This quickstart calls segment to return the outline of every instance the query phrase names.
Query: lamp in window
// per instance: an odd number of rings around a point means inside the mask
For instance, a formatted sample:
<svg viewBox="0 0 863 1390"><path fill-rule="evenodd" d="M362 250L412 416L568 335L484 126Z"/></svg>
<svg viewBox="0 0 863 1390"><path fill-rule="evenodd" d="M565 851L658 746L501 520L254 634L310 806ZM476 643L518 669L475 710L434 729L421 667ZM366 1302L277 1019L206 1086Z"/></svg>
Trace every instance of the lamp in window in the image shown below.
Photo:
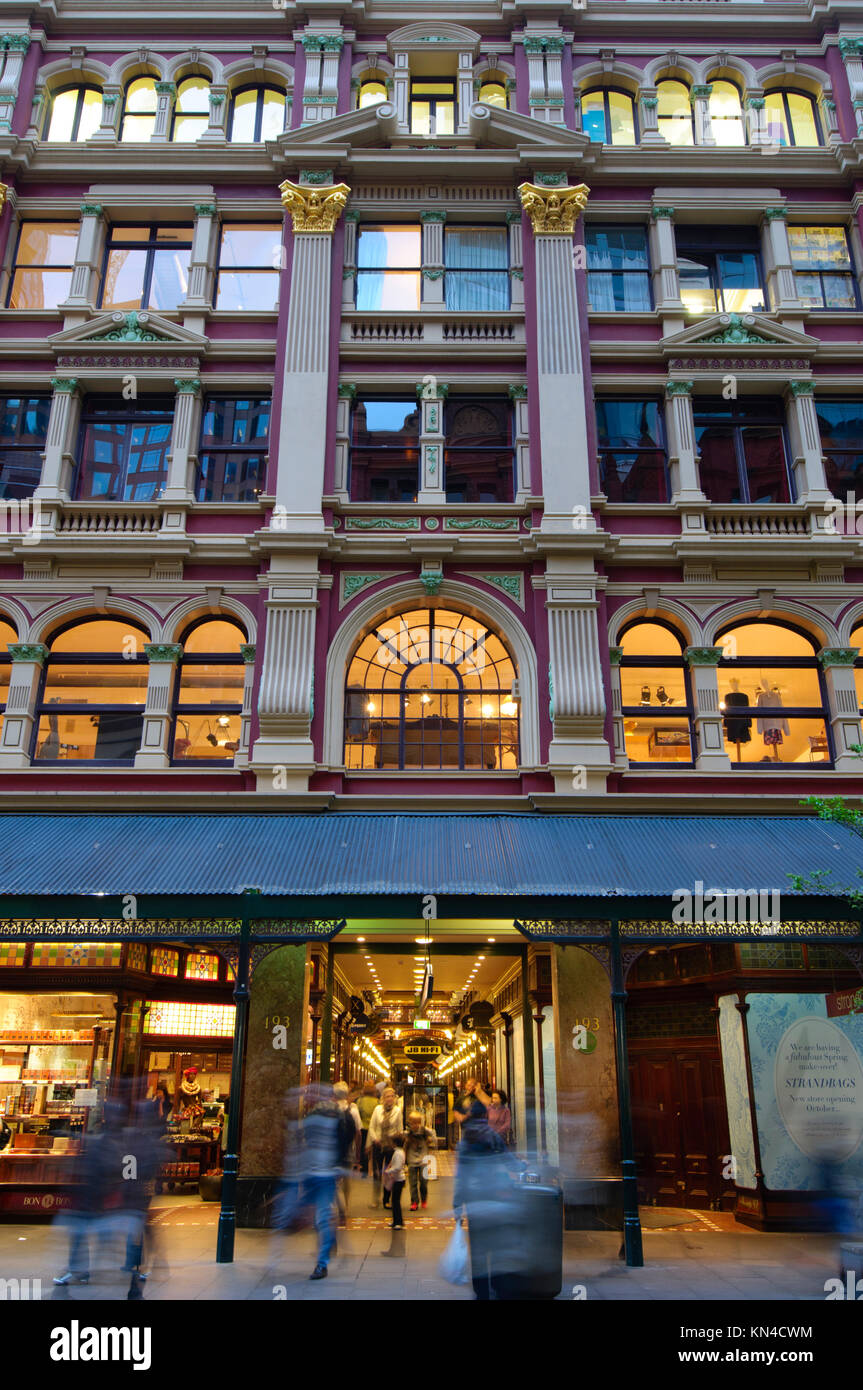
<svg viewBox="0 0 863 1390"><path fill-rule="evenodd" d="M421 689L421 703L424 705L431 703L431 698L428 685L424 685Z"/></svg>
<svg viewBox="0 0 863 1390"><path fill-rule="evenodd" d="M517 680L512 685L510 695L501 702L500 711L504 717L514 717L518 712L520 696Z"/></svg>

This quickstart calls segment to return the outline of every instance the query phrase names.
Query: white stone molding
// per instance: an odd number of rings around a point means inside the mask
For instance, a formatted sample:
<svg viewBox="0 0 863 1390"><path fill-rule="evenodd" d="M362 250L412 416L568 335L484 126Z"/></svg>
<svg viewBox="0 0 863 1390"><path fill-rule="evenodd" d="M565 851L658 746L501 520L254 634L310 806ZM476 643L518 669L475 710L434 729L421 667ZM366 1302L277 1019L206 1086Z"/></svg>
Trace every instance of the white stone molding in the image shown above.
<svg viewBox="0 0 863 1390"><path fill-rule="evenodd" d="M645 597L641 596L628 601L617 609L609 620L608 629L609 646L619 643L624 628L636 619L651 621L657 615L667 618L683 641L684 646L704 644L708 641L695 614L676 600L662 594L655 612L647 613Z"/></svg>
<svg viewBox="0 0 863 1390"><path fill-rule="evenodd" d="M845 647L852 646L851 635L855 628L863 623L863 599L853 604L843 615L837 629L837 645ZM8 601L4 599L4 606L8 608ZM19 631L23 630L19 627Z"/></svg>
<svg viewBox="0 0 863 1390"><path fill-rule="evenodd" d="M146 643L145 650L148 657L148 678L140 747L135 755L134 764L135 768L163 769L170 766L170 753L174 688L177 674L177 666L182 650L179 646L147 648L151 645Z"/></svg>
<svg viewBox="0 0 863 1390"><path fill-rule="evenodd" d="M2 76L0 76L0 132L9 132L19 91L24 60L30 41L29 36L24 33L12 36L6 35L3 50Z"/></svg>
<svg viewBox="0 0 863 1390"><path fill-rule="evenodd" d="M654 207L648 230L652 271L654 303L657 310L665 314L676 316L684 314L684 306L680 294L680 290L673 217L674 209L669 207Z"/></svg>
<svg viewBox="0 0 863 1390"><path fill-rule="evenodd" d="M43 664L47 650L43 645L34 643L29 645L31 649L27 654L30 659L17 659L14 651L0 742L0 770L12 770L30 766L30 752L37 700Z"/></svg>
<svg viewBox="0 0 863 1390"><path fill-rule="evenodd" d="M717 144L713 135L709 101L712 89L709 84L697 84L692 90L690 98L694 114L695 139L697 144L711 147Z"/></svg>
<svg viewBox="0 0 863 1390"><path fill-rule="evenodd" d="M203 76L210 84L224 85L225 79L223 64L218 57L205 51L194 49L179 54L167 61L165 68L165 79L178 84L183 79L192 76Z"/></svg>
<svg viewBox="0 0 863 1390"><path fill-rule="evenodd" d="M221 72L221 80L233 94L237 88L255 85L266 86L285 87L290 95L295 81L295 70L292 64L266 53L259 63L249 55L224 66Z"/></svg>
<svg viewBox="0 0 863 1390"><path fill-rule="evenodd" d="M828 715L833 737L834 753L834 766L837 771L859 777L861 765L859 756L853 749L863 743L863 734L859 712L859 698L857 693L854 666L845 660L846 653L827 648L819 651L819 660L823 669L828 698ZM847 655L854 651L859 652L859 648L848 648Z"/></svg>
<svg viewBox="0 0 863 1390"><path fill-rule="evenodd" d="M197 443L200 427L202 397L200 380L195 377L177 379L173 422L167 480L161 499L170 502L194 502L195 471L197 463Z"/></svg>
<svg viewBox="0 0 863 1390"><path fill-rule="evenodd" d="M158 54L151 52L146 46L124 53L111 67L107 80L110 85L124 89L126 85L137 77L152 76L157 81L167 79L167 61Z"/></svg>
<svg viewBox="0 0 863 1390"><path fill-rule="evenodd" d="M34 497L43 501L68 501L75 467L75 441L77 437L81 405L81 396L75 379L64 380L52 378L53 391L40 484L34 491Z"/></svg>
<svg viewBox="0 0 863 1390"><path fill-rule="evenodd" d="M528 26L521 38L527 59L529 84L528 97L530 117L556 125L564 125L565 121L562 67L563 35L559 29L539 32Z"/></svg>
<svg viewBox="0 0 863 1390"><path fill-rule="evenodd" d="M176 98L176 84L166 81L157 81L156 86L157 105L154 129L150 137L150 142L165 143L169 141L171 119Z"/></svg>
<svg viewBox="0 0 863 1390"><path fill-rule="evenodd" d="M709 83L715 80L723 80L732 82L743 92L749 87L759 85L755 67L736 53L718 52L703 60L699 65L699 81Z"/></svg>
<svg viewBox="0 0 863 1390"><path fill-rule="evenodd" d="M700 65L690 57L674 52L667 52L647 63L640 76L641 85L655 87L665 78L684 81L690 86L701 82Z"/></svg>
<svg viewBox="0 0 863 1390"><path fill-rule="evenodd" d="M658 97L655 87L642 86L638 91L639 119L640 123L639 134L639 144L668 145L666 139L660 132L658 126Z"/></svg>
<svg viewBox="0 0 863 1390"><path fill-rule="evenodd" d="M523 239L522 217L520 213L507 214L510 287L510 305L512 309L522 309L524 305Z"/></svg>
<svg viewBox="0 0 863 1390"><path fill-rule="evenodd" d="M687 647L684 653L689 669L693 701L693 715L696 734L696 749L695 766L701 772L730 772L731 762L725 747L723 718L719 700L717 666L722 653L720 648L713 649L716 660L706 664L701 659L692 659L696 652L699 656L710 648L694 649Z"/></svg>
<svg viewBox="0 0 863 1390"><path fill-rule="evenodd" d="M443 307L445 300L445 290L444 275L445 266L444 247L444 225L446 214L443 210L427 214L421 212L422 230L422 303L424 308Z"/></svg>
<svg viewBox="0 0 863 1390"><path fill-rule="evenodd" d="M708 502L700 484L693 417L692 394L692 382L684 382L678 379L672 379L667 382L665 400L665 416L669 450L669 468L671 480L671 501L675 504L703 506Z"/></svg>
<svg viewBox="0 0 863 1390"><path fill-rule="evenodd" d="M814 398L814 382L797 381L788 383L785 392L786 412L796 493L799 501L815 506L823 505L824 515L814 512L812 516L813 529L825 530L829 519L826 509L832 495L827 484Z"/></svg>
<svg viewBox="0 0 863 1390"><path fill-rule="evenodd" d="M332 30L326 33L313 33L307 30L300 36L305 55L306 70L303 97L303 125L316 124L334 118L337 112L339 63L344 40L340 31Z"/></svg>
<svg viewBox="0 0 863 1390"><path fill-rule="evenodd" d="M201 594L188 598L167 613L152 641L163 643L179 643L193 621L199 618L222 618L235 620L247 635L246 640L254 646L257 639L257 621L251 609L228 593L222 591L218 599L218 604L215 609L207 603L205 595Z"/></svg>
<svg viewBox="0 0 863 1390"><path fill-rule="evenodd" d="M84 595L63 599L47 608L34 619L32 636L28 640L41 643L50 648L52 638L58 629L76 620L84 622L103 616L121 620L126 619L138 624L143 630L143 642L154 642L153 629L158 626L158 620L151 609L127 594L112 594L109 589L101 606L96 607L95 593L88 599Z"/></svg>
<svg viewBox="0 0 863 1390"><path fill-rule="evenodd" d="M412 607L430 607L423 585L417 577L388 586L385 594L374 594L359 602L347 615L332 639L327 653L323 757L325 765L335 768L343 767L344 689L348 663L353 650L372 624ZM524 769L538 767L540 756L538 709L538 668L535 648L527 630L504 602L463 582L445 577L434 603L471 613L500 634L507 642L514 656L519 681L521 764Z"/></svg>
<svg viewBox="0 0 863 1390"><path fill-rule="evenodd" d="M717 632L736 623L761 617L764 621L775 622L789 621L804 629L812 638L816 646L833 647L839 645L838 636L834 623L814 605L806 605L798 601L784 597L764 616L757 597L717 604L717 610L704 619L705 644L717 644ZM757 581L753 580L753 591Z"/></svg>
<svg viewBox="0 0 863 1390"><path fill-rule="evenodd" d="M463 134L467 132L469 113L474 101L473 70L473 48L458 53L457 84L457 132Z"/></svg>
<svg viewBox="0 0 863 1390"><path fill-rule="evenodd" d="M233 764L234 768L244 768L249 765L250 755L251 724L253 709L253 697L255 677L255 648L253 644L243 644L244 666L244 679L241 715L241 729L239 743L234 755Z"/></svg>
<svg viewBox="0 0 863 1390"><path fill-rule="evenodd" d="M604 791L606 775L613 769L604 732L606 700L599 648L596 597L591 573L567 573L567 561L550 558L547 572L546 609L548 614L550 714L552 718L553 735L549 748L549 768L554 778L556 791L566 794L573 791L576 785L589 792Z"/></svg>
<svg viewBox="0 0 863 1390"><path fill-rule="evenodd" d="M602 59L580 64L573 72L575 90L580 93L590 89L606 86L620 87L634 95L644 81L643 69L618 59L615 55L614 59Z"/></svg>
<svg viewBox="0 0 863 1390"><path fill-rule="evenodd" d="M531 493L530 444L529 415L527 393L527 388L520 386L510 386L509 392L513 405L513 419L514 443L516 458L516 503L522 503Z"/></svg>
<svg viewBox="0 0 863 1390"><path fill-rule="evenodd" d="M89 139L88 143L113 143L117 141L124 98L124 90L121 86L106 82L102 89L102 106L99 127Z"/></svg>
<svg viewBox="0 0 863 1390"><path fill-rule="evenodd" d="M225 143L228 112L228 94L226 85L213 83L210 87L209 100L208 126L206 130L199 138L200 142L215 143Z"/></svg>
<svg viewBox="0 0 863 1390"><path fill-rule="evenodd" d="M418 494L418 504L439 506L445 503L444 472L444 450L445 442L444 419L446 397L449 387L435 383L417 387L419 407L421 414L420 445L420 488Z"/></svg>
<svg viewBox="0 0 863 1390"><path fill-rule="evenodd" d="M270 595L266 601L266 632L258 700L259 733L252 750L251 765L257 774L259 787L274 786L273 770L281 770L284 790L306 791L309 777L315 770L314 752L310 734L316 617L318 606L316 577L310 570L302 584L295 575L290 583L271 583Z"/></svg>
<svg viewBox="0 0 863 1390"><path fill-rule="evenodd" d="M770 136L768 131L764 96L760 87L754 90L749 88L745 93L743 101L744 119L747 143L753 146L770 144Z"/></svg>
<svg viewBox="0 0 863 1390"><path fill-rule="evenodd" d="M785 209L768 209L770 215L765 215L761 226L762 250L770 304L773 311L779 314L790 312L799 314L801 305L797 292L793 269Z"/></svg>
<svg viewBox="0 0 863 1390"><path fill-rule="evenodd" d="M212 306L212 284L214 273L216 239L218 232L217 212L215 202L195 204L195 222L188 274L188 292L180 307L184 311L195 310L206 313Z"/></svg>
<svg viewBox="0 0 863 1390"><path fill-rule="evenodd" d="M74 310L95 312L95 303L98 296L98 279L103 259L106 231L106 223L101 205L84 203L81 209L81 217L69 293L66 300L57 307L66 312Z"/></svg>
<svg viewBox="0 0 863 1390"><path fill-rule="evenodd" d="M387 50L393 56L400 51L425 53L470 51L475 56L482 42L481 34L463 25L444 19L432 19L413 22L390 32L387 37Z"/></svg>
<svg viewBox="0 0 863 1390"><path fill-rule="evenodd" d="M0 601L0 615L8 621L14 628L17 634L15 641L19 643L29 642L36 639L30 637L32 619L29 611L23 607L21 603L9 595L3 595Z"/></svg>
<svg viewBox="0 0 863 1390"><path fill-rule="evenodd" d="M405 51L397 51L394 56L394 89L393 93L398 132L402 134L408 133L410 128L409 120L410 108L410 84L409 53Z"/></svg>
<svg viewBox="0 0 863 1390"><path fill-rule="evenodd" d="M620 664L621 648L614 646L609 649L610 661L610 687L612 712L614 770L618 772L626 772L630 766L626 747L624 719L622 713L622 693L620 673Z"/></svg>

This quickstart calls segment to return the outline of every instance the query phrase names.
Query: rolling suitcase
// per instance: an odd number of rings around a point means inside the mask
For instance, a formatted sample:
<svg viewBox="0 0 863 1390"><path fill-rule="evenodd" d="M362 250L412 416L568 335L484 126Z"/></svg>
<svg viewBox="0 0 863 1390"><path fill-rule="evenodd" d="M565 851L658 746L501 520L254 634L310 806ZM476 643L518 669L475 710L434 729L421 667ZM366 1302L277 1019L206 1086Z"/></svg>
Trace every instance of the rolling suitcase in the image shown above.
<svg viewBox="0 0 863 1390"><path fill-rule="evenodd" d="M563 1194L558 1183L543 1181L538 1173L528 1170L521 1174L516 1186L517 1198L516 1218L523 1241L524 1258L520 1270L507 1275L498 1295L515 1300L552 1300L560 1294L562 1287L563 1237Z"/></svg>

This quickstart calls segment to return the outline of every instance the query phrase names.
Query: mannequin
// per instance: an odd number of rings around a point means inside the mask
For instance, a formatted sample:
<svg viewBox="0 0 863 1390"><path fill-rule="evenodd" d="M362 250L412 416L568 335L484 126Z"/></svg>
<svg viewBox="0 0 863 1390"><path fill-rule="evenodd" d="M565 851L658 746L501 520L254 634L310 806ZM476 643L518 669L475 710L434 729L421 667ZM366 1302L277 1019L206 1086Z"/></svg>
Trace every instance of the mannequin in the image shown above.
<svg viewBox="0 0 863 1390"><path fill-rule="evenodd" d="M788 735L790 731L787 719L771 715L757 719L757 731L761 733L766 747L771 747L773 761L780 761L779 748L783 742L783 735ZM773 710L782 708L781 695L777 686L771 688L767 679L762 677L760 687L756 695L756 705Z"/></svg>
<svg viewBox="0 0 863 1390"><path fill-rule="evenodd" d="M726 714L724 720L726 739L736 744L736 762L741 762L741 744L751 742L751 717L743 716L732 717ZM730 690L725 699L725 708L740 708L749 707L750 701L745 692L740 691L740 684L739 679L732 677L730 681Z"/></svg>
<svg viewBox="0 0 863 1390"><path fill-rule="evenodd" d="M183 1117L192 1115L198 1107L202 1107L200 1084L197 1081L197 1067L188 1067L183 1074L183 1079L180 1084L177 1100L178 1113Z"/></svg>

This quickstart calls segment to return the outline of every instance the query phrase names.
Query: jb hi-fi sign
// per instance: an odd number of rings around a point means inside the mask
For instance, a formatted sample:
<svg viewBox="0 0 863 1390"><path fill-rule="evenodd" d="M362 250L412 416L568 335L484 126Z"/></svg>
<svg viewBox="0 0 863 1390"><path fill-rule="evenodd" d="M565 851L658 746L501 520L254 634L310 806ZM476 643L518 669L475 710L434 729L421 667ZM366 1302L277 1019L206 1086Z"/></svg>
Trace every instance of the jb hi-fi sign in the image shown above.
<svg viewBox="0 0 863 1390"><path fill-rule="evenodd" d="M430 1059L436 1058L439 1054L441 1049L440 1044L430 1043L418 1043L410 1042L405 1045L404 1052L409 1058L417 1060Z"/></svg>

